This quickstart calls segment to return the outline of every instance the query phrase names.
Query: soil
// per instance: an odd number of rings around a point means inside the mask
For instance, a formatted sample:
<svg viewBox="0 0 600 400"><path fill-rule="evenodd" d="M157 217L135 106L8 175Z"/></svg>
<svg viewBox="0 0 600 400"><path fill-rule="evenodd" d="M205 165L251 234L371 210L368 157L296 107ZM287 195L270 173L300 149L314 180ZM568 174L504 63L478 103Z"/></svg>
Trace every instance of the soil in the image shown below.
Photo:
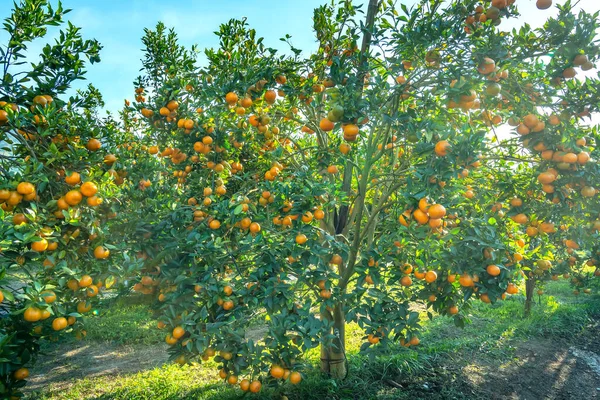
<svg viewBox="0 0 600 400"><path fill-rule="evenodd" d="M464 367L462 371L467 383L471 386L474 396L478 398L497 399L532 400L545 399L593 399L600 398L600 357L598 353L573 347L555 340L538 340L520 343L515 350L515 356L510 361L500 365L476 360Z"/></svg>
<svg viewBox="0 0 600 400"><path fill-rule="evenodd" d="M109 343L88 342L78 343L63 343L50 347L40 355L35 367L35 372L28 381L26 391L37 391L51 387L54 391L68 387L72 381L77 379L113 375L131 374L160 366L168 360L167 345L162 344L151 346L143 345L129 346L117 345Z"/></svg>

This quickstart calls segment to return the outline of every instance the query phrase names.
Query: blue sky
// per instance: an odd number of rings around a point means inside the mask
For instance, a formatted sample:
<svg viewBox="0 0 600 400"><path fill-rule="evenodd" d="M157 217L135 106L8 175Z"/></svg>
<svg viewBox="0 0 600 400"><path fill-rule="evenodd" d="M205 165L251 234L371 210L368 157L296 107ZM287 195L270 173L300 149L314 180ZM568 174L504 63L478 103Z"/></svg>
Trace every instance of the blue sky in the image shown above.
<svg viewBox="0 0 600 400"><path fill-rule="evenodd" d="M220 24L232 18L248 17L249 24L256 29L259 36L264 36L266 45L277 48L284 48L284 44L278 39L289 33L295 46L308 52L313 51L315 39L311 27L314 7L330 2L326 0L305 0L301 1L283 0L180 0L171 2L152 0L64 0L63 5L74 10L66 18L81 28L85 38L96 38L104 47L101 53L101 63L88 67L87 79L99 88L104 97L107 109L114 112L121 108L124 99L133 97L133 81L140 73L142 50L141 39L144 27L154 27L158 21L163 21L168 27L174 27L184 45L198 44L202 48L217 46L216 37L213 33ZM522 15L519 21L505 21L501 27L505 29L520 25L524 21L538 27L547 17L556 14L555 8L541 12L535 8L535 0L516 0ZM590 11L600 10L600 0L581 0L578 6ZM30 46L31 54L39 54L43 41ZM9 15L10 7L1 7L0 18L3 19ZM0 44L7 42L3 30L0 34ZM55 39L58 30L51 30L48 37ZM406 5L413 5L417 0L402 0ZM557 1L564 4L564 0Z"/></svg>

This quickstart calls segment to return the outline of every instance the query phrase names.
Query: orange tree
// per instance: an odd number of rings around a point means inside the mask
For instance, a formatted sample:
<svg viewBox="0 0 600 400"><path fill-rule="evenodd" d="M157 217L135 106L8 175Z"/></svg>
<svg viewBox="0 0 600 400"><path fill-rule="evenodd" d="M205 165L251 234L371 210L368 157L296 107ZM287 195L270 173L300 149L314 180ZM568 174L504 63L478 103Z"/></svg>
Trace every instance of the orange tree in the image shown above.
<svg viewBox="0 0 600 400"><path fill-rule="evenodd" d="M84 77L86 61L97 62L101 48L97 41L83 39L78 28L70 24L60 32L56 43L44 46L37 62L26 66L27 50L32 41L44 39L48 28L61 25L66 11L59 3L55 9L45 0L29 0L15 3L11 15L5 19L4 27L9 39L1 48L0 65L3 70L0 94L0 280L0 398L19 398L19 390L25 383L42 338L56 339L65 332L81 337L86 336L81 317L91 309L106 279L106 286L111 286L118 271L110 263L110 245L104 246L106 221L116 206L110 202L116 191L109 169L118 163L113 155L107 154L116 128L109 120L103 121L96 117L96 109L103 105L97 90L91 85L69 97L64 94L74 82Z"/></svg>
<svg viewBox="0 0 600 400"><path fill-rule="evenodd" d="M118 157L136 157L121 170L131 217L119 231L136 255L131 264L140 268L135 290L155 296L158 327L165 330L172 357L182 364L196 355L205 360L214 356L223 379L253 393L282 379L300 382L303 353L320 345L322 370L339 379L346 375L345 325L354 321L365 331L363 353L374 354L395 340L406 346L419 345L419 305L426 306L428 317L451 314L458 325L464 324L471 299L492 303L518 292L517 279L527 278L529 294L534 282L595 262L599 208L598 201L597 130L581 124L583 118L598 110L597 79L573 79L579 70L590 70L598 56L597 15L573 14L569 1L539 30L500 31L502 20L519 16L515 1L424 1L411 9L390 1L371 1L365 11L346 1L316 9L313 23L319 47L308 58L290 44L290 55L281 55L266 45L244 21L233 20L218 29L219 49L206 49L207 66L196 66L196 47L189 50L178 44L176 34L161 24L145 33L144 75L135 81L135 101L122 111L127 128ZM252 321L266 325L263 341L253 341L244 334Z"/></svg>

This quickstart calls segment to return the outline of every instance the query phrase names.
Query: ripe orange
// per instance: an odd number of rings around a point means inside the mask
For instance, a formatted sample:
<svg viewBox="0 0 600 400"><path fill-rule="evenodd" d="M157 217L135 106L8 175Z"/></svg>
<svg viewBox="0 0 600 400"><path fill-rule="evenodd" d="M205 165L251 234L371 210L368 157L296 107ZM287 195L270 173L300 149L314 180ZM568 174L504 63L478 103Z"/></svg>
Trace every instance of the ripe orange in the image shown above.
<svg viewBox="0 0 600 400"><path fill-rule="evenodd" d="M331 131L333 130L335 125L333 122L326 118L322 118L319 124L320 129L323 131Z"/></svg>
<svg viewBox="0 0 600 400"><path fill-rule="evenodd" d="M80 203L83 198L82 194L77 190L72 190L68 192L67 192L64 197L64 201L69 205L71 206L75 206Z"/></svg>
<svg viewBox="0 0 600 400"><path fill-rule="evenodd" d="M411 280L410 276L403 276L400 281L401 285L408 287L412 285L412 278Z"/></svg>
<svg viewBox="0 0 600 400"><path fill-rule="evenodd" d="M352 124L348 124L343 127L343 131L344 135L354 137L358 135L359 131L359 129L357 125Z"/></svg>
<svg viewBox="0 0 600 400"><path fill-rule="evenodd" d="M219 229L221 225L220 221L213 219L214 220L210 221L209 226L211 229L215 230Z"/></svg>
<svg viewBox="0 0 600 400"><path fill-rule="evenodd" d="M96 151L100 149L101 147L101 142L98 140L94 138L92 138L87 142L86 147L89 151Z"/></svg>
<svg viewBox="0 0 600 400"><path fill-rule="evenodd" d="M86 182L81 185L80 190L80 191L84 196L89 197L94 196L97 192L98 190L96 185L92 182Z"/></svg>
<svg viewBox="0 0 600 400"><path fill-rule="evenodd" d="M413 216L416 221L421 225L425 225L428 222L429 218L425 212L418 208L413 212Z"/></svg>
<svg viewBox="0 0 600 400"><path fill-rule="evenodd" d="M446 211L445 207L439 204L435 204L430 207L429 208L427 212L428 212L430 218L434 219L438 219L443 217L446 215Z"/></svg>
<svg viewBox="0 0 600 400"><path fill-rule="evenodd" d="M48 247L48 243L46 239L43 238L38 241L32 242L31 245L31 249L34 251L38 252L42 252L46 251Z"/></svg>
<svg viewBox="0 0 600 400"><path fill-rule="evenodd" d="M90 275L83 275L80 279L78 283L78 286L82 288L85 287L92 285L93 281Z"/></svg>
<svg viewBox="0 0 600 400"><path fill-rule="evenodd" d="M57 317L59 318L55 318L52 322L52 326L53 330L58 331L59 331L66 328L68 325L67 319L64 317Z"/></svg>
<svg viewBox="0 0 600 400"><path fill-rule="evenodd" d="M165 338L165 342L170 345L172 345L176 344L178 340L172 337L171 334L167 334L167 336Z"/></svg>
<svg viewBox="0 0 600 400"><path fill-rule="evenodd" d="M253 233L257 233L261 231L261 227L260 224L256 223L257 222L252 222L249 227L250 232Z"/></svg>
<svg viewBox="0 0 600 400"><path fill-rule="evenodd" d="M507 292L509 294L516 294L518 293L518 289L516 285L512 283L509 283L507 287L506 293Z"/></svg>
<svg viewBox="0 0 600 400"><path fill-rule="evenodd" d="M488 265L486 269L487 273L492 276L496 276L500 275L501 271L499 267L496 265Z"/></svg>
<svg viewBox="0 0 600 400"><path fill-rule="evenodd" d="M261 389L262 385L260 381L254 381L249 385L249 389L251 393L258 393Z"/></svg>
<svg viewBox="0 0 600 400"><path fill-rule="evenodd" d="M86 290L86 293L87 297L94 297L98 295L98 290L99 292L98 286L94 285L89 285Z"/></svg>
<svg viewBox="0 0 600 400"><path fill-rule="evenodd" d="M94 255L96 259L105 259L109 257L110 253L110 251L104 247L102 246L97 246L94 250Z"/></svg>
<svg viewBox="0 0 600 400"><path fill-rule="evenodd" d="M226 102L230 105L234 105L237 103L238 99L238 95L232 92L230 92L226 94L225 98Z"/></svg>
<svg viewBox="0 0 600 400"><path fill-rule="evenodd" d="M425 278L426 282L430 283L434 282L437 278L437 273L434 271L428 271L427 273L426 271Z"/></svg>
<svg viewBox="0 0 600 400"><path fill-rule="evenodd" d="M314 218L318 220L322 220L324 218L325 214L323 210L322 209L318 209L314 211Z"/></svg>
<svg viewBox="0 0 600 400"><path fill-rule="evenodd" d="M457 306L453 305L448 308L448 312L450 315L454 315L458 314L459 310Z"/></svg>
<svg viewBox="0 0 600 400"><path fill-rule="evenodd" d="M26 321L30 322L34 322L39 321L42 317L42 312L39 308L31 306L26 309L23 316L25 320Z"/></svg>
<svg viewBox="0 0 600 400"><path fill-rule="evenodd" d="M182 338L185 333L185 330L180 326L178 326L174 328L172 332L172 337L176 339Z"/></svg>
<svg viewBox="0 0 600 400"><path fill-rule="evenodd" d="M447 140L443 140L436 143L434 150L437 156L442 157L447 155L451 148L450 144Z"/></svg>
<svg viewBox="0 0 600 400"><path fill-rule="evenodd" d="M18 368L13 374L13 375L16 380L22 380L26 379L29 375L29 370L26 368Z"/></svg>
<svg viewBox="0 0 600 400"><path fill-rule="evenodd" d="M474 282L472 277L466 273L464 273L460 276L459 281L460 285L464 287L470 287L474 285Z"/></svg>
<svg viewBox="0 0 600 400"><path fill-rule="evenodd" d="M289 378L290 383L295 385L301 382L302 378L300 373L295 371L290 373Z"/></svg>
<svg viewBox="0 0 600 400"><path fill-rule="evenodd" d="M35 191L35 186L32 184L28 182L20 182L17 186L17 193L18 193L25 196L28 195L33 194Z"/></svg>
<svg viewBox="0 0 600 400"><path fill-rule="evenodd" d="M72 172L71 174L65 177L65 182L70 185L73 186L79 184L81 180L81 178L80 174L76 172Z"/></svg>
<svg viewBox="0 0 600 400"><path fill-rule="evenodd" d="M246 379L243 379L240 383L240 389L245 392L249 390L250 385L250 381Z"/></svg>
<svg viewBox="0 0 600 400"><path fill-rule="evenodd" d="M270 373L272 377L276 379L280 379L283 378L284 374L284 368L278 365L273 365L271 368Z"/></svg>
<svg viewBox="0 0 600 400"><path fill-rule="evenodd" d="M79 301L77 305L77 312L81 314L85 313L90 311L92 306L91 303L89 303L85 301Z"/></svg>
<svg viewBox="0 0 600 400"><path fill-rule="evenodd" d="M305 234L298 234L295 239L296 243L300 245L302 245L306 243L308 239Z"/></svg>
<svg viewBox="0 0 600 400"><path fill-rule="evenodd" d="M273 104L276 100L277 95L275 91L273 90L269 90L265 92L264 97L265 101L270 104Z"/></svg>

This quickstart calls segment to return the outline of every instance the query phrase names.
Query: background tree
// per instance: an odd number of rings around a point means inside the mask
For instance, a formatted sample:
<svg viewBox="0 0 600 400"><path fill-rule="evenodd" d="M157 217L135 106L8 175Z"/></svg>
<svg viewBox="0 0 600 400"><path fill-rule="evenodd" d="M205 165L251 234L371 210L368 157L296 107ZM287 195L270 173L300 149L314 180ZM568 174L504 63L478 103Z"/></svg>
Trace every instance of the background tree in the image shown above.
<svg viewBox="0 0 600 400"><path fill-rule="evenodd" d="M68 97L66 93L74 82L84 78L86 61L98 62L101 47L97 41L83 39L78 28L70 24L60 31L55 44L45 44L37 61L27 51L32 41L44 38L49 28L61 25L67 12L59 2L55 8L46 0L25 0L15 4L11 14L2 25L10 38L0 49L0 65L3 71L0 93L0 311L0 398L17 398L29 374L28 367L32 364L39 349L39 340L45 338L56 339L66 331L80 338L86 335L82 316L96 303L101 288L112 284L119 268L110 264L110 245L105 243L105 230L115 205L110 199L116 192L110 173L111 166L120 164L109 152L112 138L117 132L117 126L109 120L101 120L95 111L103 105L101 96L92 85Z"/></svg>

